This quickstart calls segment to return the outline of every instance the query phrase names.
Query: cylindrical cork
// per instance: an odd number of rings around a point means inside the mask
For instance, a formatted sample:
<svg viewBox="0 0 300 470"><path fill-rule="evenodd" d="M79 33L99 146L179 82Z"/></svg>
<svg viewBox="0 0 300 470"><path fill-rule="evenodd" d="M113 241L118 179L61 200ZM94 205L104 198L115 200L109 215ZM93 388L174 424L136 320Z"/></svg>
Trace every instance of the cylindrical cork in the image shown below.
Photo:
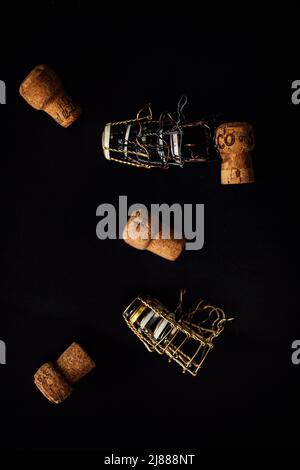
<svg viewBox="0 0 300 470"><path fill-rule="evenodd" d="M38 110L42 110L49 114L55 121L65 128L69 126L78 118L81 113L81 109L63 89L61 80L58 76L51 68L43 64L35 67L22 83L19 90L22 97L34 108Z"/></svg>
<svg viewBox="0 0 300 470"><path fill-rule="evenodd" d="M228 184L233 184L254 183L254 174L251 153L255 147L255 143L253 127L248 122L233 122L223 124L217 128L216 135L216 145L222 159L221 172L221 183L225 185Z"/></svg>
<svg viewBox="0 0 300 470"><path fill-rule="evenodd" d="M173 230L162 226L161 224L157 224L157 231L152 229L154 228L151 223L151 218L142 214L142 212L138 212L130 217L124 229L123 236L124 241L136 249L149 251L157 255L170 261L175 261L183 251L185 246L185 240L182 238L176 238Z"/></svg>
<svg viewBox="0 0 300 470"><path fill-rule="evenodd" d="M60 403L70 396L73 390L73 385L95 368L95 363L83 349L80 345L74 342L59 358L55 363L49 362L43 365L34 375L34 381L37 387L46 398L53 403L58 404Z"/></svg>
<svg viewBox="0 0 300 470"><path fill-rule="evenodd" d="M42 394L51 402L56 404L60 403L70 396L73 390L72 386L68 382L55 366L53 363L49 362L43 365L36 373L34 376L34 381L36 385Z"/></svg>
<svg viewBox="0 0 300 470"><path fill-rule="evenodd" d="M79 344L73 342L69 348L63 352L56 362L56 366L61 372L68 381L69 383L73 384L77 382L90 372L96 367L94 362Z"/></svg>

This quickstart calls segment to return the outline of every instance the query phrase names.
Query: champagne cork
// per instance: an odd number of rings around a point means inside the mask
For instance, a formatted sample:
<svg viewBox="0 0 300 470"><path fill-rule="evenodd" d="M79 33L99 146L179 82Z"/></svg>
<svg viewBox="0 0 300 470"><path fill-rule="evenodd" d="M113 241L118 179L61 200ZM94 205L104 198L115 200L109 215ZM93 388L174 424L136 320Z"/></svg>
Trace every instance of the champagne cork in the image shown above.
<svg viewBox="0 0 300 470"><path fill-rule="evenodd" d="M74 342L54 363L50 362L45 363L34 375L34 382L42 394L51 402L57 404L62 402L71 395L73 389L73 385L81 379L96 367L95 363L83 349L80 345Z"/></svg>
<svg viewBox="0 0 300 470"><path fill-rule="evenodd" d="M51 68L43 64L35 67L22 83L19 90L22 97L34 108L38 110L42 110L49 114L57 123L66 128L70 126L79 116L81 113L81 109L63 89L61 80Z"/></svg>
<svg viewBox="0 0 300 470"><path fill-rule="evenodd" d="M253 128L249 123L243 122L232 122L223 124L217 128L216 135L216 145L222 159L221 174L221 184L233 184L254 183L254 176L251 153L255 146L254 133Z"/></svg>
<svg viewBox="0 0 300 470"><path fill-rule="evenodd" d="M185 240L182 238L179 239L175 237L174 231L165 227L161 224L157 224L157 231L152 230L151 218L142 214L143 213L138 211L130 217L123 231L123 238L125 242L136 249L149 251L161 257L170 261L175 261L184 249L185 245Z"/></svg>

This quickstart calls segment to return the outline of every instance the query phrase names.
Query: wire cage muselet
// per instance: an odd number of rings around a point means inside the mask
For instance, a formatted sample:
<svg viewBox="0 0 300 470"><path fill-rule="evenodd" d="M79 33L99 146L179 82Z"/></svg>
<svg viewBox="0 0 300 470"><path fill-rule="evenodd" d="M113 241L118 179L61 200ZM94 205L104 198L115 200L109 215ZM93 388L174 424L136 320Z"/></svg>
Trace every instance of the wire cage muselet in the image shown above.
<svg viewBox="0 0 300 470"><path fill-rule="evenodd" d="M212 144L213 128L204 120L192 122L187 122L183 113L183 109L187 102L187 96L182 96L178 104L177 112L173 114L166 112L162 113L157 121L153 117L150 104L138 112L136 118L117 122L107 123L102 134L102 147L105 158L116 162L143 168L161 168L166 169L170 166L177 166L182 167L187 162L205 162L213 160Z"/></svg>
<svg viewBox="0 0 300 470"><path fill-rule="evenodd" d="M224 311L220 308L210 305L204 301L200 301L195 308L184 313L182 310L182 300L185 292L184 289L181 293L180 303L174 312L170 312L160 301L148 296L138 296L124 311L123 316L128 326L144 344L150 352L156 351L161 355L166 355L170 362L174 361L181 366L183 373L188 372L195 377L212 348L214 339L222 333L227 322L233 320L233 318L226 318Z"/></svg>
<svg viewBox="0 0 300 470"><path fill-rule="evenodd" d="M255 179L252 161L252 153L255 147L254 129L250 123L243 121L225 121L218 115L191 122L187 121L183 113L183 109L187 102L187 98L184 94L180 99L175 113L163 112L157 120L153 119L150 104L138 112L135 119L108 123L105 127L102 134L102 147L105 158L112 161L141 168L148 169L154 168L165 169L176 166L181 168L190 163L218 163L220 167L220 180L222 185L254 183Z"/></svg>

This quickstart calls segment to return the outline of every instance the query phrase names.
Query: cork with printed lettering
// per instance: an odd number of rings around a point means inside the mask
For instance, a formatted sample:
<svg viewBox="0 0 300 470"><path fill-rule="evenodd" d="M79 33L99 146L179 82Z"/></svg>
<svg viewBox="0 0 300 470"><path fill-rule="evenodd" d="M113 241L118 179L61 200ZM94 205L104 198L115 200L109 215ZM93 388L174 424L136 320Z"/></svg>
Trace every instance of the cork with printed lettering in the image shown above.
<svg viewBox="0 0 300 470"><path fill-rule="evenodd" d="M216 146L222 160L221 169L221 183L224 185L250 183L254 183L254 173L252 163L252 152L254 149L255 143L253 127L248 122L233 122L223 124L218 127L216 133Z"/></svg>

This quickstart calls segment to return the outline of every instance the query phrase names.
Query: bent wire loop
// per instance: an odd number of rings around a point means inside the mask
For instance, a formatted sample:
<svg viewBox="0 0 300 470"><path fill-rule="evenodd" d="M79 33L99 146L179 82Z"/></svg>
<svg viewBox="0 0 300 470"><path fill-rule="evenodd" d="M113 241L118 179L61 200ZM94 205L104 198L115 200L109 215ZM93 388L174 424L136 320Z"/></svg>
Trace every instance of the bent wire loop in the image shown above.
<svg viewBox="0 0 300 470"><path fill-rule="evenodd" d="M157 300L153 298L145 296L138 296L126 309L123 314L124 319L129 327L144 344L150 353L155 351L162 355L168 356L169 362L174 361L181 366L183 372L188 372L195 377L213 346L213 341L222 333L227 322L233 320L233 318L226 318L224 311L221 308L215 307L202 300L192 309L184 312L182 307L185 290L181 289L179 305L172 313Z"/></svg>
<svg viewBox="0 0 300 470"><path fill-rule="evenodd" d="M172 114L168 112L161 113L158 120L154 120L150 103L137 112L136 118L127 120L110 123L112 133L115 139L114 142L104 146L103 150L110 153L109 159L123 164L150 169L151 168L160 168L167 169L171 165L183 167L184 163L191 162L205 162L214 160L212 140L213 142L214 130L212 125L206 120L202 120L194 122L188 123L183 113L183 110L187 103L187 97L183 94L178 103L176 113ZM192 142L184 142L185 134L192 130L200 135L198 137L201 142L201 149L200 154L196 144Z"/></svg>

